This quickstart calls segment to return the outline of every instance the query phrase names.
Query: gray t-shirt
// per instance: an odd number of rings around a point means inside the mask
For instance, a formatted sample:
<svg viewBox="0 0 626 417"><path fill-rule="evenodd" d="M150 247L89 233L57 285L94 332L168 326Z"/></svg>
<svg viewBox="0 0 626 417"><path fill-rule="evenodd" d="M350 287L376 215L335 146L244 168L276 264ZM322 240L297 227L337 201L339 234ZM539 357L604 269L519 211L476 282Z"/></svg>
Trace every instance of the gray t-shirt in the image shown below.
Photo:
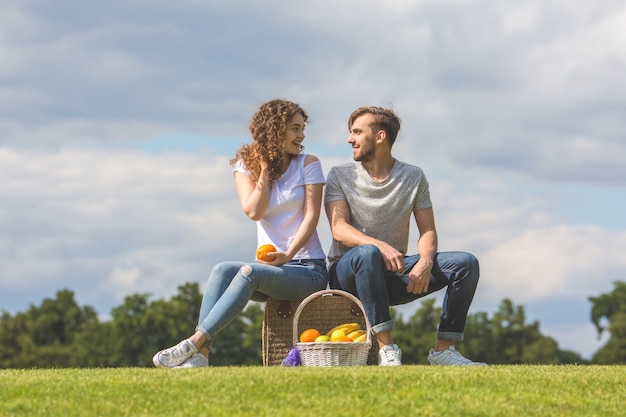
<svg viewBox="0 0 626 417"><path fill-rule="evenodd" d="M410 223L414 211L432 207L428 183L421 168L396 160L387 179L382 182L375 182L366 171L360 162L354 162L339 166L332 167L328 174L324 194L325 203L341 200L347 201L350 209L350 224L358 230L367 235L386 242L404 254L407 254ZM328 256L329 262L334 262L350 248L333 239Z"/></svg>

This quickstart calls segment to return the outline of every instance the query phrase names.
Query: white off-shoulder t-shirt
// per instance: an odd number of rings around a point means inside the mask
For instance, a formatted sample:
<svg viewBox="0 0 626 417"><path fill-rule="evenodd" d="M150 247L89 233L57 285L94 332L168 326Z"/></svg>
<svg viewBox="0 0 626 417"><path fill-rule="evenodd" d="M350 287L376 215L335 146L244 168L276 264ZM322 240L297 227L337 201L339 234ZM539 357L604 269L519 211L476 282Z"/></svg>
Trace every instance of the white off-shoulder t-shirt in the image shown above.
<svg viewBox="0 0 626 417"><path fill-rule="evenodd" d="M316 161L304 166L306 155L301 154L293 158L284 174L275 181L270 191L269 205L261 219L257 223L257 240L258 245L271 243L279 250L283 252L287 250L304 218L305 185L312 184L325 184L325 179L320 161ZM324 259L325 255L316 230L305 244L292 259ZM233 171L251 175L241 160L235 164Z"/></svg>

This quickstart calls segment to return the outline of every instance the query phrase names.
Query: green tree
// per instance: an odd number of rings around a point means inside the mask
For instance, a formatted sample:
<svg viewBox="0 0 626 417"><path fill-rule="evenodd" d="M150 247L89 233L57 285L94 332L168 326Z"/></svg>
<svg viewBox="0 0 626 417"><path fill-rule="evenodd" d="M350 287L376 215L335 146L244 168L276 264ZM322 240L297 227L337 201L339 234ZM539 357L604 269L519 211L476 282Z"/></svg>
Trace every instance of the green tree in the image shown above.
<svg viewBox="0 0 626 417"><path fill-rule="evenodd" d="M20 312L14 316L3 310L0 320L0 368L20 368L31 367L30 364L35 354L36 347L30 336L30 326L26 314Z"/></svg>
<svg viewBox="0 0 626 417"><path fill-rule="evenodd" d="M112 327L113 349L111 353L112 366L148 366L149 362L149 356L151 352L147 347L154 336L155 328L149 328L145 325L149 302L149 294L135 294L130 296L125 297L124 302L121 306L117 307L112 310Z"/></svg>
<svg viewBox="0 0 626 417"><path fill-rule="evenodd" d="M70 367L110 367L115 366L113 359L114 346L112 334L112 322L106 322L94 321L89 323L79 332L75 336L72 348L72 355L70 359Z"/></svg>
<svg viewBox="0 0 626 417"><path fill-rule="evenodd" d="M264 304L260 304L252 301L239 316L218 334L212 346L210 357L210 366L251 365L258 365L262 364L262 325L264 314Z"/></svg>
<svg viewBox="0 0 626 417"><path fill-rule="evenodd" d="M538 322L527 324L523 306L515 306L511 300L504 299L499 306L498 310L490 320L487 313L481 312L468 316L465 332L465 340L459 344L461 351L470 358L492 364L519 364L524 363L547 364L570 363L585 363L580 355L570 351L562 351L558 349L558 344L553 338L543 335L540 331Z"/></svg>
<svg viewBox="0 0 626 417"><path fill-rule="evenodd" d="M523 347L521 358L521 363L544 364L554 364L559 363L559 355L558 344L553 338L541 335L537 327L536 332L532 332L529 339L529 343Z"/></svg>
<svg viewBox="0 0 626 417"><path fill-rule="evenodd" d="M31 305L30 309L24 313L17 313L14 317L7 313L3 313L0 323L0 366L4 368L39 368L66 367L76 365L74 359L74 339L88 327L98 322L97 313L90 307L80 308L75 300L73 292L65 289L57 292L55 299L45 299L39 307Z"/></svg>
<svg viewBox="0 0 626 417"><path fill-rule="evenodd" d="M70 345L76 333L82 329L86 322L97 319L97 315L93 309L89 307L81 309L76 302L72 291L64 289L57 292L57 297L54 299L44 299L40 307L31 307L28 313L32 322L31 335L34 342L39 346L62 345Z"/></svg>
<svg viewBox="0 0 626 417"><path fill-rule="evenodd" d="M149 301L149 294L137 294L126 297L122 305L112 310L112 318L111 333L113 341L111 360L108 366L137 366L148 367L152 366L152 356L159 350L173 345L190 336L196 329L202 299L198 283L186 283L178 288L178 293L169 300ZM219 334L212 346L210 360L211 366L257 364L261 363L261 335L263 312L259 304L252 303Z"/></svg>
<svg viewBox="0 0 626 417"><path fill-rule="evenodd" d="M614 282L614 289L609 293L601 295L597 297L589 297L589 300L592 304L591 319L598 332L599 338L605 330L608 330L610 336L606 344L595 353L592 359L593 363L608 364L626 364L626 283L622 282Z"/></svg>
<svg viewBox="0 0 626 417"><path fill-rule="evenodd" d="M476 312L478 313L468 315L464 333L464 341L457 346L461 352L473 360L488 363L497 363L500 359L493 348L494 344L494 336L493 325L491 320L486 312Z"/></svg>
<svg viewBox="0 0 626 417"><path fill-rule="evenodd" d="M523 306L516 306L506 298L501 303L497 312L491 318L484 311L468 315L463 341L456 344L457 349L474 360L495 364L542 363L548 364L561 363L581 363L585 361L575 352L560 351L555 340L540 333L538 321L527 325ZM396 342L403 349L403 364L427 364L427 353L434 345L442 308L435 306L435 299L431 298L422 300L421 305L412 317L406 322L392 310L392 317L396 323L393 334Z"/></svg>
<svg viewBox="0 0 626 417"><path fill-rule="evenodd" d="M136 294L126 297L122 305L112 309L112 321L100 322L95 311L90 307L78 307L72 291L60 290L55 299L45 299L39 307L33 306L26 312L13 316L3 311L0 316L0 368L152 366L151 357L159 349L174 345L191 334L196 326L202 299L198 283L186 283L178 288L178 293L169 300L150 300L149 294ZM465 332L465 341L456 344L460 351L473 359L495 364L536 363L585 363L576 352L559 350L556 341L541 334L538 322L527 324L524 309L505 298L491 320L486 312L479 312L468 316ZM264 314L264 303L250 302L246 309L218 335L212 347L210 362L212 366L243 365L257 365L262 363L262 326ZM593 356L596 363L626 363L626 283L616 283L614 292L589 299L593 302L592 319L600 334L607 329L611 335L609 341ZM406 322L392 308L392 318L397 322L393 337L403 349L403 362L407 364L426 364L427 353L434 343L442 308L435 306L435 298L424 299L414 314Z"/></svg>
<svg viewBox="0 0 626 417"><path fill-rule="evenodd" d="M150 294L136 294L126 297L122 305L113 309L112 314L111 336L113 340L113 349L109 366L140 366L147 367L152 366L152 356L158 350L175 344L187 337L193 332L197 323L202 298L197 283L187 283L178 287L178 293L169 301L161 300L149 301Z"/></svg>
<svg viewBox="0 0 626 417"><path fill-rule="evenodd" d="M588 364L590 361L583 359L579 353L569 350L559 350L558 355L558 363L563 364Z"/></svg>
<svg viewBox="0 0 626 417"><path fill-rule="evenodd" d="M500 358L495 362L508 364L525 363L558 363L558 346L553 339L542 335L539 330L539 323L535 322L529 325L525 321L525 312L523 306L515 306L511 300L505 299L500 305L499 310L493 316L494 349L499 352Z"/></svg>

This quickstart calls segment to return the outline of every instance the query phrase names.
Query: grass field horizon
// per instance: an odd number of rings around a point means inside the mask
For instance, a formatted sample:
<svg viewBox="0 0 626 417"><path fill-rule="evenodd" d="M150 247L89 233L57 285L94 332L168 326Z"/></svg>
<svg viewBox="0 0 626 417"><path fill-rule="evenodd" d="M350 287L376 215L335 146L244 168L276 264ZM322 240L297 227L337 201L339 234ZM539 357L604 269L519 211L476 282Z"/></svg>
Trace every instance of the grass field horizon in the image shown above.
<svg viewBox="0 0 626 417"><path fill-rule="evenodd" d="M436 367L420 365L408 365L397 368L383 368L374 366L321 368L317 367L212 367L201 369L173 370L143 368L51 369L0 370L0 416L196 416L272 416L277 417L300 416L441 416L445 415L478 416L626 416L626 366L572 365L500 365L484 367Z"/></svg>

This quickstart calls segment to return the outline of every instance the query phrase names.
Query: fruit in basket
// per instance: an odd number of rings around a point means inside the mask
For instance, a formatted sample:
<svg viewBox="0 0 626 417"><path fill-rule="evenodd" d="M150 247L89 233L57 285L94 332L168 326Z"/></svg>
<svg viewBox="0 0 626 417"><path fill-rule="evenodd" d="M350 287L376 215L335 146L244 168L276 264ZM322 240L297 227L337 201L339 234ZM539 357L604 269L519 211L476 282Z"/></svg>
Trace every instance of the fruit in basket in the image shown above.
<svg viewBox="0 0 626 417"><path fill-rule="evenodd" d="M316 329L311 328L306 330L301 333L299 341L305 343L309 342L313 342L321 335L320 332Z"/></svg>
<svg viewBox="0 0 626 417"><path fill-rule="evenodd" d="M342 336L333 341L336 342L352 342L354 341L347 336Z"/></svg>
<svg viewBox="0 0 626 417"><path fill-rule="evenodd" d="M277 252L277 250L275 246L271 244L264 244L260 246L259 246L256 251L256 258L259 260L267 262L274 260L275 256L276 255L269 255L269 253L276 252Z"/></svg>
<svg viewBox="0 0 626 417"><path fill-rule="evenodd" d="M360 336L354 339L353 338L353 342L358 342L356 343L365 342L367 341L367 334L365 333Z"/></svg>
<svg viewBox="0 0 626 417"><path fill-rule="evenodd" d="M366 331L362 329L358 329L354 331L347 334L348 337L353 341L363 335L366 334Z"/></svg>
<svg viewBox="0 0 626 417"><path fill-rule="evenodd" d="M352 332L360 328L360 325L357 323L344 323L333 328L326 333L327 336L331 337L331 341L332 339L332 335L335 331L342 330L344 331L345 335L347 335Z"/></svg>
<svg viewBox="0 0 626 417"><path fill-rule="evenodd" d="M330 337L330 339L333 343L334 342L338 341L338 339L348 337L343 329L339 329L334 331L333 331Z"/></svg>
<svg viewBox="0 0 626 417"><path fill-rule="evenodd" d="M326 335L319 335L314 341L318 343L330 342L330 337Z"/></svg>

